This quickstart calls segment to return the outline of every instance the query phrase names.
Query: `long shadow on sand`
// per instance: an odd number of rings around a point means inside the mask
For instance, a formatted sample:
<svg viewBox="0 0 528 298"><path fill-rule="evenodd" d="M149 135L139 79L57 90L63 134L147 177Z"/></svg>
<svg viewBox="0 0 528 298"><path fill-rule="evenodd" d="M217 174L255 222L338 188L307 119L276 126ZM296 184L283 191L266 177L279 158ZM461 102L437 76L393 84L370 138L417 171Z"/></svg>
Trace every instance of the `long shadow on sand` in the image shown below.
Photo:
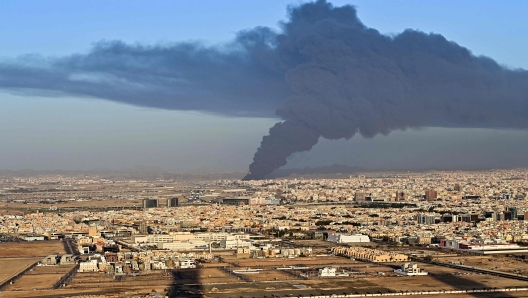
<svg viewBox="0 0 528 298"><path fill-rule="evenodd" d="M186 297L195 298L204 297L204 288L200 279L200 268L194 269L174 269L172 272L172 276L173 280L170 289L169 293L169 297Z"/></svg>
<svg viewBox="0 0 528 298"><path fill-rule="evenodd" d="M430 274L431 277L445 284L447 286L443 290L492 290L495 289L485 284L463 276L464 275L455 275L447 273L441 274ZM468 293L465 295L470 295L476 297L486 297L503 298L516 297L506 292L490 292L488 293ZM489 275L490 279L498 278L502 278L506 280L506 278L493 276Z"/></svg>

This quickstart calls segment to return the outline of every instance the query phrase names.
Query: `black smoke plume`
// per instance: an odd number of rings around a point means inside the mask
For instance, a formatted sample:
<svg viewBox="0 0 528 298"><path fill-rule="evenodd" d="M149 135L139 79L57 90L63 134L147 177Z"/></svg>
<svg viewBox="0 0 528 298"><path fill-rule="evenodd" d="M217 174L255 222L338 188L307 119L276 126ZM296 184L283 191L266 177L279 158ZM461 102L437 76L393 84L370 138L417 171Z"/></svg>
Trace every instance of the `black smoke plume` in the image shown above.
<svg viewBox="0 0 528 298"><path fill-rule="evenodd" d="M296 152L310 150L321 137L328 139L348 139L357 134L368 137L414 127L433 126L465 127L528 128L528 71L504 68L489 58L475 56L467 49L439 35L410 30L390 37L364 25L358 18L354 6L335 7L326 1L317 1L289 8L289 19L281 24L280 33L264 27L241 31L233 42L222 46L210 47L191 42L156 46L128 45L121 42L104 42L96 44L89 53L53 59L26 57L0 63L0 88L20 92L46 91L51 96L66 94L89 96L137 105L167 109L194 110L233 116L281 117L283 121L276 124L264 138L245 179L261 179L286 163L289 156Z"/></svg>
<svg viewBox="0 0 528 298"><path fill-rule="evenodd" d="M500 66L490 58L473 56L469 50L447 40L441 35L408 30L396 36L386 36L362 24L357 17L355 9L351 6L335 7L323 0L291 9L289 22L284 24L282 33L277 38L280 42L278 49L287 49L279 54L288 61L298 61L296 65L286 72L286 80L293 93L276 113L285 121L275 125L263 139L250 167L250 172L244 179L261 179L287 163L287 157L296 152L310 150L318 141L319 137L330 139L349 139L358 133L365 137L372 137L378 134L387 134L394 130L431 125L440 126L475 127L528 128L528 72L521 70L510 70Z"/></svg>

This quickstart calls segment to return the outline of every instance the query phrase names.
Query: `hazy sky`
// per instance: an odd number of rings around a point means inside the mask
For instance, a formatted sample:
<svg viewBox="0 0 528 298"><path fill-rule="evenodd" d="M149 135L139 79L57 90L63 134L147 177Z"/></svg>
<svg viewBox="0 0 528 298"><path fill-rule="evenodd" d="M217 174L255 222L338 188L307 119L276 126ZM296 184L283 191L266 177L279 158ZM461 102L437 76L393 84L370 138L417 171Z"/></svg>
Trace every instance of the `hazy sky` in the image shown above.
<svg viewBox="0 0 528 298"><path fill-rule="evenodd" d="M1 92L0 97L0 169L113 169L133 167L137 165L158 166L168 170L192 172L223 171L245 171L262 137L276 121L272 119L248 118L232 118L188 112L169 111L141 108L95 99L64 97L23 96ZM277 22L286 18L286 5L300 3L296 1L110 1L53 1L1 1L0 9L0 59L12 59L20 55L35 54L58 56L87 52L93 43L103 40L120 40L130 43L152 44L192 40L213 44L231 40L239 30L260 26L277 27ZM418 131L397 132L367 140L357 137L349 141L322 141L310 152L292 156L289 167L315 166L337 163L380 168L461 167L484 166L495 167L528 166L528 133L523 131L472 129L447 129L431 128ZM359 16L363 23L384 33L397 33L407 28L439 33L480 55L486 55L509 67L528 69L528 41L525 37L528 27L525 13L528 9L528 2L524 1L380 1L332 1L335 5L352 4L357 7Z"/></svg>

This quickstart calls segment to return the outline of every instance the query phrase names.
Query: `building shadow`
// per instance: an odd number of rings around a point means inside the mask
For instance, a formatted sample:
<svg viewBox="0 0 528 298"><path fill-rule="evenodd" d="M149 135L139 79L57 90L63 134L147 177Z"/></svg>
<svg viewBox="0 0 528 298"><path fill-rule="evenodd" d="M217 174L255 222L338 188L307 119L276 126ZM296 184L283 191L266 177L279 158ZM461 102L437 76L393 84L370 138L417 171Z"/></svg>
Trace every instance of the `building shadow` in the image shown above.
<svg viewBox="0 0 528 298"><path fill-rule="evenodd" d="M175 269L171 271L172 277L172 283L169 289L168 296L172 298L180 297L184 297L195 298L204 297L204 286L200 277L201 275L201 268L195 268L193 269Z"/></svg>
<svg viewBox="0 0 528 298"><path fill-rule="evenodd" d="M74 242L73 239L68 238L64 238L62 239L61 239L64 249L65 253L68 254L76 255L80 255L80 253L77 248L77 246Z"/></svg>
<svg viewBox="0 0 528 298"><path fill-rule="evenodd" d="M257 287L255 287L256 292L244 292L242 296L235 291L231 293L214 293L210 291L216 287L221 289L225 286L204 283L203 277L205 273L203 268L197 268L193 269L175 269L170 271L171 279L171 283L168 293L168 297L187 297L191 298L210 297L241 297L245 295L250 295L247 297L270 297L289 296L295 297L300 294L303 296L312 295L336 295L336 291L328 289L311 291L307 289L303 291L279 290L275 293L265 292L258 293ZM428 275L433 279L442 283L441 288L430 289L433 291L474 290L485 290L485 292L471 293L465 293L466 296L489 298L511 298L516 297L514 293L504 292L497 292L495 288L480 281L473 279L468 275L444 272L440 273L435 273ZM489 275L490 279L500 278L506 281L510 278ZM257 286L251 281L246 281L248 285ZM481 276L486 276L486 274L468 273ZM515 286L509 286L508 288L515 288ZM518 283L520 281L514 280ZM451 295L447 293L444 295Z"/></svg>
<svg viewBox="0 0 528 298"><path fill-rule="evenodd" d="M437 274L429 274L432 278L445 284L445 288L441 289L442 291L459 290L488 290L491 292L468 293L465 295L476 297L487 297L502 298L517 297L512 295L507 292L494 292L495 288L478 281L468 278L464 275L461 274L455 275L451 273L441 273ZM507 278L489 275L490 278L501 278L507 281ZM469 273L472 274L478 274L476 273ZM515 288L514 286L509 288Z"/></svg>

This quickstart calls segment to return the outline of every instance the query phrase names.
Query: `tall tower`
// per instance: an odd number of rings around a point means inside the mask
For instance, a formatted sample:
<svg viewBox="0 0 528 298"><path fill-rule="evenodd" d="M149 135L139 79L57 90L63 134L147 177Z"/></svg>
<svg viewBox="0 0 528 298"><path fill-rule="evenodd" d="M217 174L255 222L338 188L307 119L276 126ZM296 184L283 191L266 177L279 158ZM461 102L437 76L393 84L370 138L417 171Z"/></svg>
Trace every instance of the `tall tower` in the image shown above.
<svg viewBox="0 0 528 298"><path fill-rule="evenodd" d="M172 198L169 198L167 201L167 207L178 207L179 205L179 199L176 197Z"/></svg>
<svg viewBox="0 0 528 298"><path fill-rule="evenodd" d="M395 201L397 202L401 202L406 201L406 196L404 192L402 191L397 191L396 193L396 197Z"/></svg>
<svg viewBox="0 0 528 298"><path fill-rule="evenodd" d="M158 200L156 199L143 199L142 204L143 202L143 208L157 208L158 206Z"/></svg>
<svg viewBox="0 0 528 298"><path fill-rule="evenodd" d="M283 181L282 189L283 193L286 193L288 190L288 185L287 181Z"/></svg>
<svg viewBox="0 0 528 298"><path fill-rule="evenodd" d="M428 200L432 200L437 198L437 192L434 190L426 190L425 193L425 199Z"/></svg>
<svg viewBox="0 0 528 298"><path fill-rule="evenodd" d="M146 234L148 233L147 228L148 230L147 225L145 221L141 221L139 225L139 233L142 234Z"/></svg>
<svg viewBox="0 0 528 298"><path fill-rule="evenodd" d="M356 192L354 197L354 201L359 202L361 202L366 200L366 194L363 192Z"/></svg>

